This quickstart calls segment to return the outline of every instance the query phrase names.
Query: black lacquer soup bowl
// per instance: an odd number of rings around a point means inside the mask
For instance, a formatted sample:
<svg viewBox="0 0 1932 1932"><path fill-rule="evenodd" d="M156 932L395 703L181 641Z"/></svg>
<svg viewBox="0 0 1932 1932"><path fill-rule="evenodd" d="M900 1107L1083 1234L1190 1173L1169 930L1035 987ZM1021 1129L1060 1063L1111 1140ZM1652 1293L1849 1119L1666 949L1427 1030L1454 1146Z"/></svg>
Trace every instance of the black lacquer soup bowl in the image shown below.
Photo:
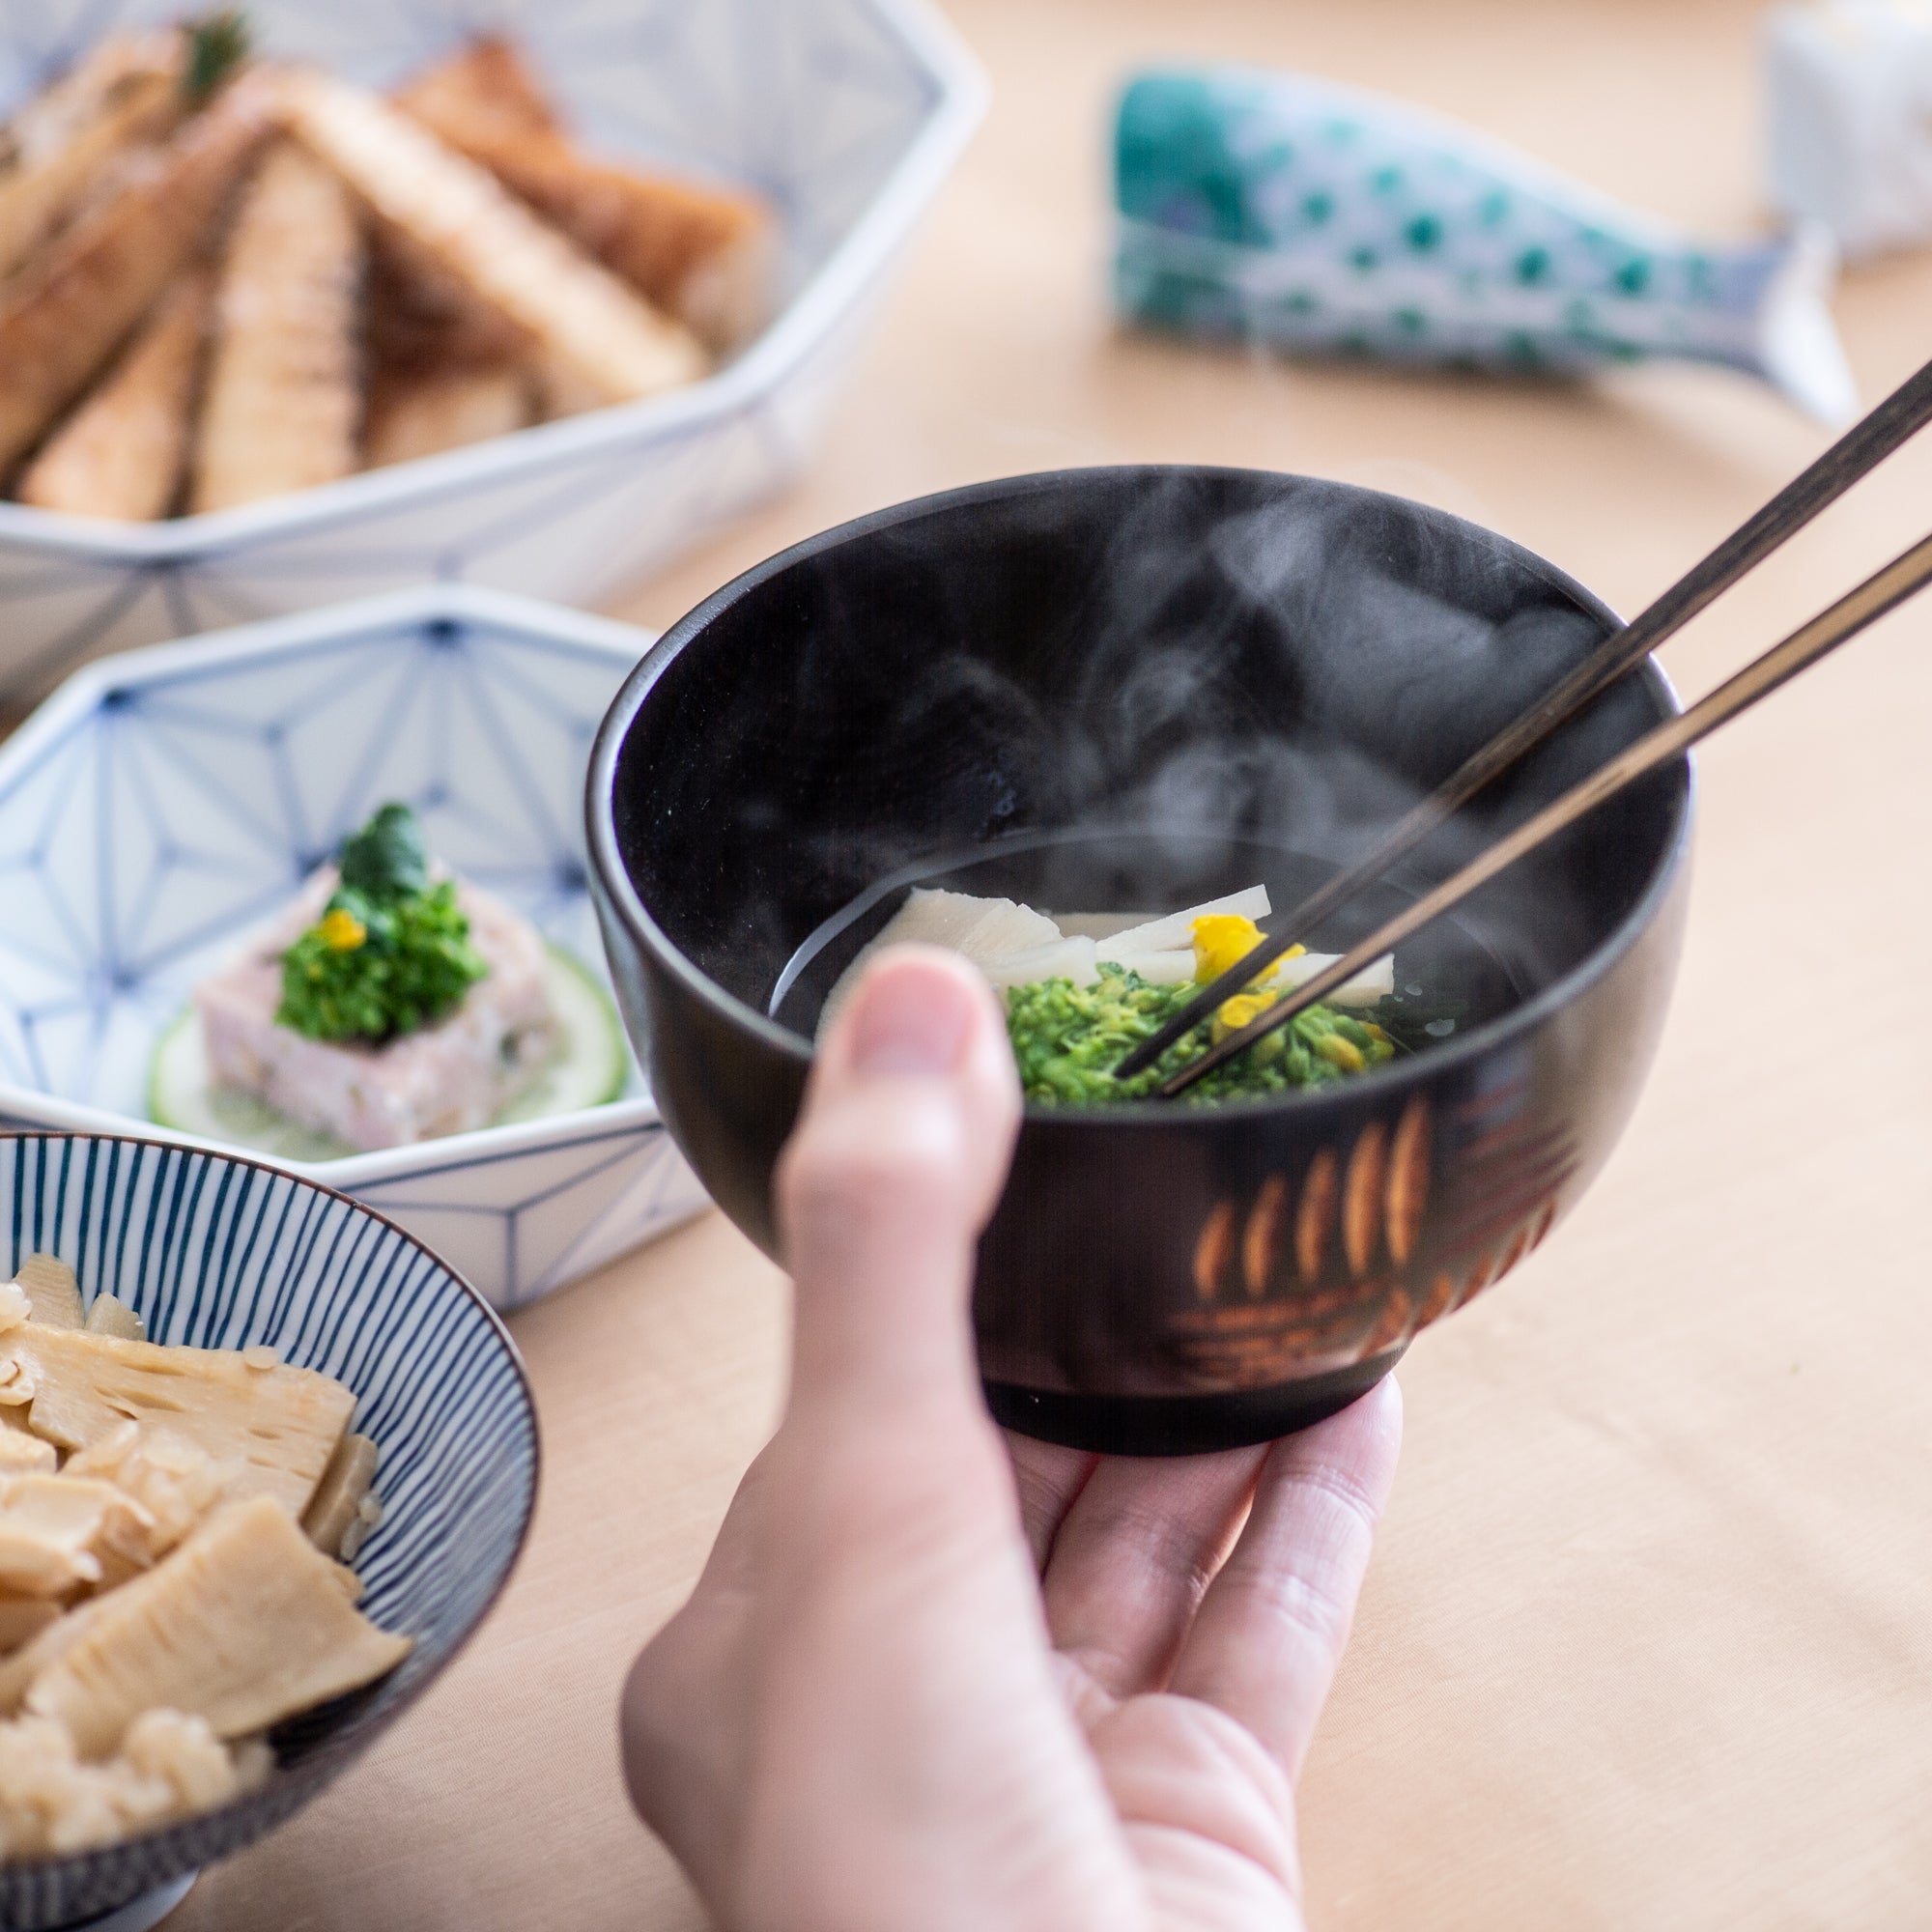
<svg viewBox="0 0 1932 1932"><path fill-rule="evenodd" d="M773 1164L798 1109L819 1009L836 976L918 882L1017 898L1051 912L1166 912L1262 881L1284 911L1585 653L1616 621L1595 597L1519 546L1432 508L1333 483L1260 472L1139 467L1023 476L911 502L829 531L749 571L674 626L638 667L603 725L587 798L598 905L626 1019L672 1133L728 1216L771 1252ZM1679 951L1690 813L1689 766L1674 766L1627 790L1397 952L1397 989L1429 1018L1420 1051L1321 1091L1221 1104L1140 1102L1088 1111L1029 1106L1009 1181L981 1245L974 1304L982 1371L994 1414L1023 1432L1116 1453L1180 1453L1267 1438L1329 1414L1385 1374L1416 1332L1492 1285L1546 1236L1605 1160L1630 1112L1656 1043ZM1647 667L1604 696L1313 941L1334 951L1672 710L1662 675Z"/></svg>

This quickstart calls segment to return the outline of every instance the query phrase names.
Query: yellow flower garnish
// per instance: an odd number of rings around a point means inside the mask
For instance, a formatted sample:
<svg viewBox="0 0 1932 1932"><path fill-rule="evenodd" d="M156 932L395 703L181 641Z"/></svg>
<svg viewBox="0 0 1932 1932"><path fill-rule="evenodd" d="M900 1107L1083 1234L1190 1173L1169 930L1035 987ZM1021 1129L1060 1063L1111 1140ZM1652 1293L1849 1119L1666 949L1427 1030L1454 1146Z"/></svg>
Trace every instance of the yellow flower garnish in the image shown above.
<svg viewBox="0 0 1932 1932"><path fill-rule="evenodd" d="M1205 915L1192 921L1191 929L1196 964L1195 980L1204 984L1235 965L1265 936L1255 922L1239 915ZM1305 953L1306 948L1296 943L1282 955L1283 961ZM1271 965L1255 982L1264 984L1279 968Z"/></svg>
<svg viewBox="0 0 1932 1932"><path fill-rule="evenodd" d="M1267 991L1236 995L1223 1002L1217 1009L1210 1031L1212 1038L1217 1042L1249 1024L1275 1004L1278 995ZM1248 1050L1260 1064L1279 1058L1285 1048L1285 1039L1279 1031L1258 1039Z"/></svg>
<svg viewBox="0 0 1932 1932"><path fill-rule="evenodd" d="M1217 1034L1233 1033L1245 1026L1261 1014L1272 1002L1266 995L1243 994L1235 996L1222 1003L1216 1013Z"/></svg>
<svg viewBox="0 0 1932 1932"><path fill-rule="evenodd" d="M1205 983L1234 965L1260 941L1263 935L1254 921L1236 915L1207 915L1192 921L1191 932L1196 962L1196 980Z"/></svg>
<svg viewBox="0 0 1932 1932"><path fill-rule="evenodd" d="M365 925L345 908L337 907L327 913L320 925L323 941L333 952L352 952L362 946L367 936Z"/></svg>

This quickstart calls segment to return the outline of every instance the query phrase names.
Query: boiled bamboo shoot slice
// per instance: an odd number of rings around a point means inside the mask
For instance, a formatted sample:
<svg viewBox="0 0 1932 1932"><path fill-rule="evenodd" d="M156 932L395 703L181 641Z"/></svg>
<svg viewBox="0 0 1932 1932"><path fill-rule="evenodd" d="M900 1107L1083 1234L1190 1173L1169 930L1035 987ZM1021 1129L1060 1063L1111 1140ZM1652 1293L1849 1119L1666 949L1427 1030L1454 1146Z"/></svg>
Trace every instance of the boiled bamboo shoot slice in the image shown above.
<svg viewBox="0 0 1932 1932"><path fill-rule="evenodd" d="M90 1476L113 1484L142 1508L138 1520L115 1520L99 1548L104 1562L123 1558L122 1575L151 1566L182 1541L228 1496L232 1466L213 1459L204 1448L176 1432L128 1422L69 1459L62 1473L71 1476Z"/></svg>
<svg viewBox="0 0 1932 1932"><path fill-rule="evenodd" d="M375 1441L364 1435L350 1433L343 1438L303 1519L302 1527L319 1549L332 1556L342 1555L345 1536L354 1522L359 1520L358 1510L371 1489L380 1455Z"/></svg>
<svg viewBox="0 0 1932 1932"><path fill-rule="evenodd" d="M101 1566L94 1547L102 1537L112 1513L134 1513L139 1506L109 1483L54 1474L27 1474L0 1482L0 1590L30 1596L55 1597L101 1577Z"/></svg>
<svg viewBox="0 0 1932 1932"><path fill-rule="evenodd" d="M28 1419L35 1433L68 1452L88 1449L130 1419L162 1427L230 1466L223 1481L225 1495L271 1494L296 1518L305 1511L354 1411L355 1395L330 1377L292 1366L250 1367L239 1351L168 1347L79 1331L48 1330L32 1321L0 1337L0 1376L12 1362L32 1380L35 1392Z"/></svg>
<svg viewBox="0 0 1932 1932"><path fill-rule="evenodd" d="M384 1676L409 1655L412 1640L380 1630L345 1600L330 1560L314 1548L286 1511L267 1496L227 1505L158 1567L100 1601L97 1615L70 1650L29 1685L27 1710L66 1722L85 1755L111 1752L140 1713L159 1705L199 1715L224 1739L244 1736Z"/></svg>
<svg viewBox="0 0 1932 1932"><path fill-rule="evenodd" d="M57 1601L0 1592L0 1653L13 1653L30 1641L62 1616L62 1608Z"/></svg>
<svg viewBox="0 0 1932 1932"><path fill-rule="evenodd" d="M146 1339L145 1322L136 1311L111 1293L101 1293L88 1310L85 1325L88 1332L111 1336L126 1340L142 1341Z"/></svg>
<svg viewBox="0 0 1932 1932"><path fill-rule="evenodd" d="M15 1279L28 1295L32 1320L51 1328L75 1329L83 1327L84 1316L76 1276L70 1265L52 1255L35 1252L18 1268Z"/></svg>
<svg viewBox="0 0 1932 1932"><path fill-rule="evenodd" d="M52 1474L58 1466L58 1457L53 1445L32 1435L30 1431L14 1428L11 1423L0 1426L0 1478L30 1474ZM0 1410L0 1415L11 1417L15 1410Z"/></svg>
<svg viewBox="0 0 1932 1932"><path fill-rule="evenodd" d="M13 1655L0 1662L0 1714L11 1716L18 1712L28 1686L76 1643L108 1599L97 1598L83 1602L42 1630Z"/></svg>

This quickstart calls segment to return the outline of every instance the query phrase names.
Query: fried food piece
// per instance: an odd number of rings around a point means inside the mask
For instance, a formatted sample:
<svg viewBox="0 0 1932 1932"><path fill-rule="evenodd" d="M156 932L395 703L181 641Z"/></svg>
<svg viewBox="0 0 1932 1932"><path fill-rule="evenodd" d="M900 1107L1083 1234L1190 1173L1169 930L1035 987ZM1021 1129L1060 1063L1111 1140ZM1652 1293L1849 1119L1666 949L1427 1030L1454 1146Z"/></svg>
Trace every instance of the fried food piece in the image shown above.
<svg viewBox="0 0 1932 1932"><path fill-rule="evenodd" d="M397 105L453 148L481 165L653 302L685 322L714 350L728 350L761 326L769 307L774 232L767 210L754 198L592 159L563 135L527 69L506 43L480 40L398 93Z"/></svg>
<svg viewBox="0 0 1932 1932"><path fill-rule="evenodd" d="M271 148L245 192L222 264L215 298L214 337L193 467L189 507L196 512L219 510L332 480L355 469L362 402L356 325L366 254L356 211L339 179L303 148L286 140Z"/></svg>
<svg viewBox="0 0 1932 1932"><path fill-rule="evenodd" d="M185 263L253 154L270 131L267 94L244 78L190 122L164 148L134 169L112 193L74 221L35 262L0 303L0 469L11 467L78 395Z"/></svg>
<svg viewBox="0 0 1932 1932"><path fill-rule="evenodd" d="M187 107L181 89L185 43L180 31L139 33L106 37L71 71L29 103L13 125L13 165L0 175L0 277L17 268L74 213L112 161L139 144L164 138Z"/></svg>
<svg viewBox="0 0 1932 1932"><path fill-rule="evenodd" d="M194 270L167 293L102 381L48 440L22 476L16 493L22 502L77 515L144 522L165 515L179 491L189 445L192 409L208 328L213 282L209 272ZM101 1297L92 1313L110 1320L103 1308L112 1297ZM108 1332L136 1333L125 1325Z"/></svg>
<svg viewBox="0 0 1932 1932"><path fill-rule="evenodd" d="M412 1640L379 1629L353 1606L336 1579L336 1565L313 1547L284 1508L267 1496L226 1506L152 1571L100 1599L77 1638L28 1686L24 1702L30 1714L60 1719L88 1756L109 1753L142 1712L161 1706L203 1717L219 1738L240 1738L384 1676L410 1654Z"/></svg>
<svg viewBox="0 0 1932 1932"><path fill-rule="evenodd" d="M500 365L385 380L373 398L364 443L364 465L372 469L440 453L523 428L535 418L531 382L522 366Z"/></svg>
<svg viewBox="0 0 1932 1932"><path fill-rule="evenodd" d="M667 317L509 194L487 170L458 155L412 120L367 92L307 70L286 77L279 91L287 125L312 151L341 174L383 219L405 232L470 291L526 333L539 351L554 356L609 403L648 396L703 375L705 352L688 327Z"/></svg>

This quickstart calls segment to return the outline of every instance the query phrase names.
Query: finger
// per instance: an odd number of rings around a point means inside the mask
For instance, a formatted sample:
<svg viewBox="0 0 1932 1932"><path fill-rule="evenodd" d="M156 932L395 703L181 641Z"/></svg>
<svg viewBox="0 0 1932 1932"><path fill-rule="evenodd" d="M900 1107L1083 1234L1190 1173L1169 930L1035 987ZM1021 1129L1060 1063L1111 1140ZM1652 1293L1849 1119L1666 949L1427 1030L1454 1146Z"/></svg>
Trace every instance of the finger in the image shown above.
<svg viewBox="0 0 1932 1932"><path fill-rule="evenodd" d="M1037 1572L1044 1571L1064 1518L1100 1460L1091 1453L1037 1440L1008 1431L1006 1438L1022 1522Z"/></svg>
<svg viewBox="0 0 1932 1932"><path fill-rule="evenodd" d="M625 1680L618 1714L621 1763L633 1807L709 1894L731 1860L730 1833L741 1809L748 1770L747 1656L751 1632L751 1605L725 1605L701 1590L639 1653Z"/></svg>
<svg viewBox="0 0 1932 1932"><path fill-rule="evenodd" d="M1256 1448L1165 1461L1107 1458L1094 1469L1060 1527L1043 1578L1042 1595L1052 1642L1112 1697L1126 1697L1162 1685L1211 1578L1219 1569L1266 1452Z"/></svg>
<svg viewBox="0 0 1932 1932"><path fill-rule="evenodd" d="M626 1678L619 1705L620 1754L634 1808L694 1872L710 1871L728 1852L722 1836L745 1779L744 1662L756 1597L758 1546L766 1533L772 1455L769 1446L754 1459L742 1477L691 1597L643 1648Z"/></svg>
<svg viewBox="0 0 1932 1932"><path fill-rule="evenodd" d="M1387 1378L1346 1410L1268 1450L1248 1520L1231 1555L1207 1592L1172 1674L1171 1690L1215 1705L1248 1728L1292 1776L1297 1775L1348 1637L1378 1521L1392 1482L1401 1436L1402 1403L1394 1378Z"/></svg>
<svg viewBox="0 0 1932 1932"><path fill-rule="evenodd" d="M895 948L871 964L819 1048L797 1130L782 1155L776 1182L781 1250L797 1288L791 1409L817 1409L853 1428L878 1427L884 1412L923 1414L927 1429L961 1411L983 1416L968 1309L976 1242L1003 1183L1020 1111L1017 1082L1004 1025L990 988L966 961L931 948Z"/></svg>

